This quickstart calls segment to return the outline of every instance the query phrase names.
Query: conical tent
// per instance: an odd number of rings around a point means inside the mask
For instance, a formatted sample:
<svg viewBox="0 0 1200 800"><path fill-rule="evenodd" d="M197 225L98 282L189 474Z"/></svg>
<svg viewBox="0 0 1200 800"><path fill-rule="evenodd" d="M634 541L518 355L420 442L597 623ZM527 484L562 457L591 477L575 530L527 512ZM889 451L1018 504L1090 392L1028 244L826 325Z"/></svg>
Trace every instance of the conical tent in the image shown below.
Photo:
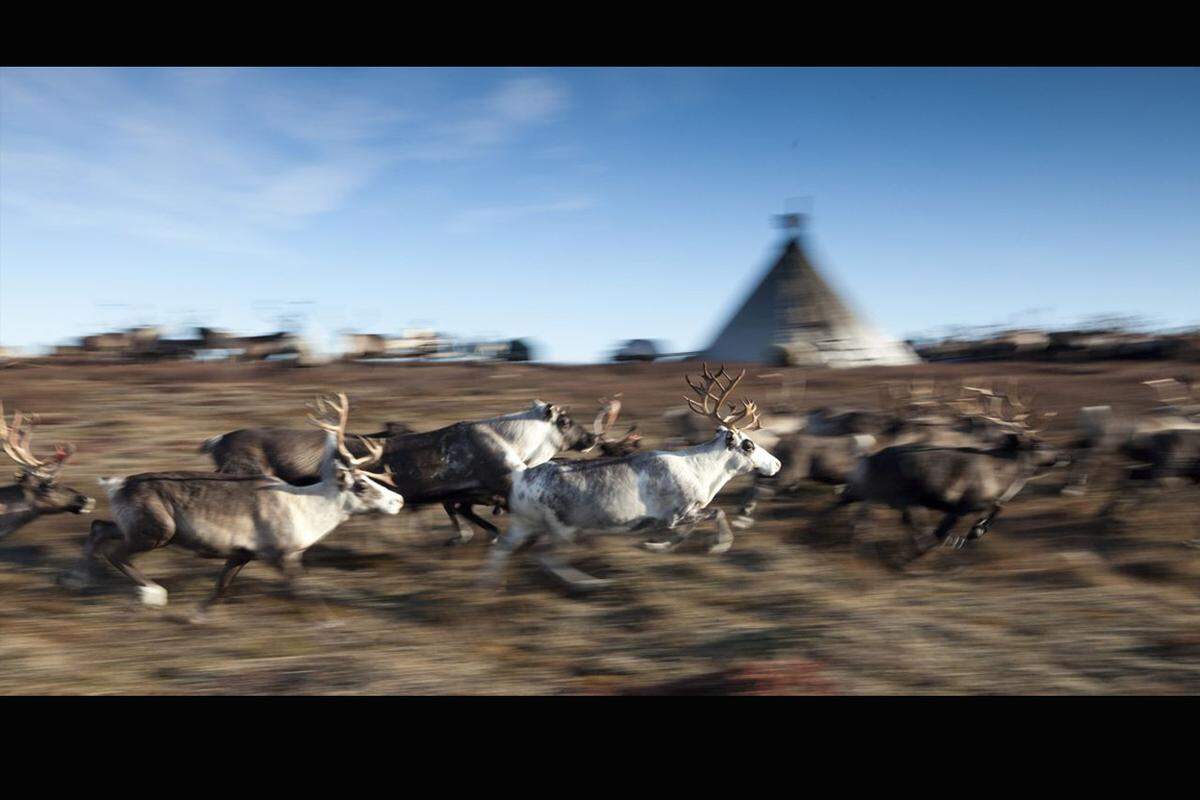
<svg viewBox="0 0 1200 800"><path fill-rule="evenodd" d="M700 356L710 361L759 362L808 366L852 367L874 365L904 365L921 361L908 345L885 337L853 313L818 273L806 256L798 237L792 236L786 242L780 256L757 287Z"/></svg>

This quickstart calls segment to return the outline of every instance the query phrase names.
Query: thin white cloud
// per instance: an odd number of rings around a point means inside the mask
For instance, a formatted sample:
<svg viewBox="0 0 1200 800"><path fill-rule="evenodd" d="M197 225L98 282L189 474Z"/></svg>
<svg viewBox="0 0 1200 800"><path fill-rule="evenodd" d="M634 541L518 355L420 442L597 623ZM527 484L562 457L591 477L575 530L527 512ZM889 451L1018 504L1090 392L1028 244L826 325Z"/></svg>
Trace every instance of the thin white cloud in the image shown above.
<svg viewBox="0 0 1200 800"><path fill-rule="evenodd" d="M136 237L214 251L259 254L287 249L280 235L353 203L355 195L405 160L477 158L558 117L568 104L567 88L551 77L529 76L506 79L478 98L432 112L401 106L402 93L380 92L380 74L349 74L336 81L284 81L280 72L246 70L0 70L0 209L9 223L43 229L94 228L115 236ZM466 217L466 227L487 226L488 212Z"/></svg>
<svg viewBox="0 0 1200 800"><path fill-rule="evenodd" d="M589 197L573 197L546 203L504 206L483 207L465 210L451 220L446 227L447 231L454 234L467 235L482 233L499 225L530 217L587 210L596 206L596 199Z"/></svg>
<svg viewBox="0 0 1200 800"><path fill-rule="evenodd" d="M427 138L416 141L405 155L410 158L425 160L454 160L478 156L489 148L506 144L530 128L549 123L558 117L569 105L569 93L561 82L547 77L531 76L506 80L485 97L466 103L451 119L431 125Z"/></svg>

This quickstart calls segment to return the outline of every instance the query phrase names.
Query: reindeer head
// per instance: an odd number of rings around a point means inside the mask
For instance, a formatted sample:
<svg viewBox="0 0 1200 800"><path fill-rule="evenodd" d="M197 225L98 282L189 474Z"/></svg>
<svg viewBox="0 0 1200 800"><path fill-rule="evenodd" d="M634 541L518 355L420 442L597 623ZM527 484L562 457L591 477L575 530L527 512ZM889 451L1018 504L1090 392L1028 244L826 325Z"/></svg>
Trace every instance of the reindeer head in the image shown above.
<svg viewBox="0 0 1200 800"><path fill-rule="evenodd" d="M711 374L705 362L702 366L701 381L699 385L685 376L688 385L701 399L701 403L684 396L692 411L717 423L719 435L723 434L725 446L736 462L737 471L741 473L753 470L767 476L774 475L781 467L780 461L758 445L745 434L761 427L758 408L752 401L742 400L741 409L729 399L733 391L745 376L745 370L735 379L727 373L722 365L717 374ZM731 413L723 415L720 410L727 404ZM719 394L711 393L715 386Z"/></svg>
<svg viewBox="0 0 1200 800"><path fill-rule="evenodd" d="M558 446L558 451L587 451L596 445L596 436L574 421L569 415L569 410L568 406L549 404L535 398L532 406L536 414L542 417L551 427Z"/></svg>
<svg viewBox="0 0 1200 800"><path fill-rule="evenodd" d="M12 423L8 424L2 403L0 403L0 447L19 467L16 478L28 502L40 513L57 513L61 512L82 513L91 512L95 501L72 488L57 484L59 474L75 450L73 445L56 445L54 455L48 460L40 459L33 455L31 444L34 421L33 417L26 417L18 410L14 412Z"/></svg>
<svg viewBox="0 0 1200 800"><path fill-rule="evenodd" d="M350 513L378 512L395 515L403 508L403 498L397 491L389 468L385 466L383 474L364 470L364 465L378 462L383 453L383 443L359 437L368 454L356 458L345 445L345 430L348 420L348 401L344 393L338 393L334 398L318 398L312 408L315 413L308 416L309 421L317 427L333 435L335 448L334 473L338 488Z"/></svg>

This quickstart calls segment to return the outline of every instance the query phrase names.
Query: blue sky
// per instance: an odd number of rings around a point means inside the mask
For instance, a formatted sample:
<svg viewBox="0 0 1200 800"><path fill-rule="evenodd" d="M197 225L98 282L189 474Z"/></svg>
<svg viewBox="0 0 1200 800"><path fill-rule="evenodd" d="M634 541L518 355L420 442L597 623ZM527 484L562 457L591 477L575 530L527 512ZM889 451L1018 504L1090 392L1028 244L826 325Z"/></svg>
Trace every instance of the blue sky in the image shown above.
<svg viewBox="0 0 1200 800"><path fill-rule="evenodd" d="M653 336L680 350L702 347L751 287L779 241L769 219L793 196L814 197L811 242L818 265L879 328L901 337L947 326L1032 321L1050 324L1106 313L1138 314L1163 325L1200 324L1200 69L536 69L46 70L2 69L0 73L0 345L45 346L103 328L146 322L178 326L202 323L261 333L294 314L320 349L336 349L339 329L390 331L425 325L463 336L530 336L553 361L601 358L619 339Z"/></svg>

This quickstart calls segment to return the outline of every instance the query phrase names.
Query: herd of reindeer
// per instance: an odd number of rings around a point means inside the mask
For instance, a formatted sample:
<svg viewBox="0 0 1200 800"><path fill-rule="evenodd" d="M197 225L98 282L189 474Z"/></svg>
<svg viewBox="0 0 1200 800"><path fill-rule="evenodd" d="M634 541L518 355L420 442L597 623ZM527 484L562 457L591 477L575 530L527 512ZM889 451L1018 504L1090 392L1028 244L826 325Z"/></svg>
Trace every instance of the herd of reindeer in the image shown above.
<svg viewBox="0 0 1200 800"><path fill-rule="evenodd" d="M885 387L879 409L779 408L765 424L757 404L734 396L742 377L704 366L698 378L684 377L694 396L667 416L675 434L665 450L644 450L635 426L619 438L610 433L621 411L620 395L602 401L590 430L572 419L567 408L537 400L526 410L420 433L397 421L372 434L347 434L349 404L345 394L319 398L310 406L310 428L249 428L207 439L199 448L215 461L216 472L161 472L99 479L109 498L112 519L92 521L79 564L59 578L64 587L85 587L99 555L137 584L142 603L165 606L168 593L132 563L139 554L172 544L224 562L213 590L192 616L201 621L246 564L258 559L278 569L293 590L298 590L302 555L354 514L388 514L441 502L457 533L451 543L467 543L476 527L487 532L493 544L478 581L485 587L499 587L513 551L527 550L543 569L572 588L587 590L607 583L567 564L559 546L592 534L636 535L649 551L671 551L684 542L702 522L716 527L708 552L723 553L733 545L733 529L749 528L758 504L809 482L827 485L837 494L828 511L859 503L849 535L853 537L873 503L897 509L912 538L896 565L900 568L938 545L958 548L985 535L1005 505L1029 483L1059 466L1068 469L1063 492L1081 493L1102 458L1130 463L1101 514L1114 514L1117 503L1151 496L1142 489L1171 483L1200 484L1200 410L1187 383L1173 379L1146 382L1161 396L1158 408L1138 416L1119 416L1106 406L1080 409L1078 438L1067 447L1052 448L1038 435L1050 413L1037 413L1015 388L956 386L953 393L928 386ZM10 422L0 404L0 438L5 453L18 465L17 484L0 488L0 538L45 514L92 511L95 500L58 482L74 447L58 446L45 458L35 457L31 442L36 419L16 410ZM732 519L710 504L728 481L751 473L755 478ZM944 515L932 532L924 530L914 514L924 508ZM505 532L474 511L479 506L510 517ZM964 515L975 520L963 535L953 533ZM562 457L568 451L597 455L593 458Z"/></svg>

